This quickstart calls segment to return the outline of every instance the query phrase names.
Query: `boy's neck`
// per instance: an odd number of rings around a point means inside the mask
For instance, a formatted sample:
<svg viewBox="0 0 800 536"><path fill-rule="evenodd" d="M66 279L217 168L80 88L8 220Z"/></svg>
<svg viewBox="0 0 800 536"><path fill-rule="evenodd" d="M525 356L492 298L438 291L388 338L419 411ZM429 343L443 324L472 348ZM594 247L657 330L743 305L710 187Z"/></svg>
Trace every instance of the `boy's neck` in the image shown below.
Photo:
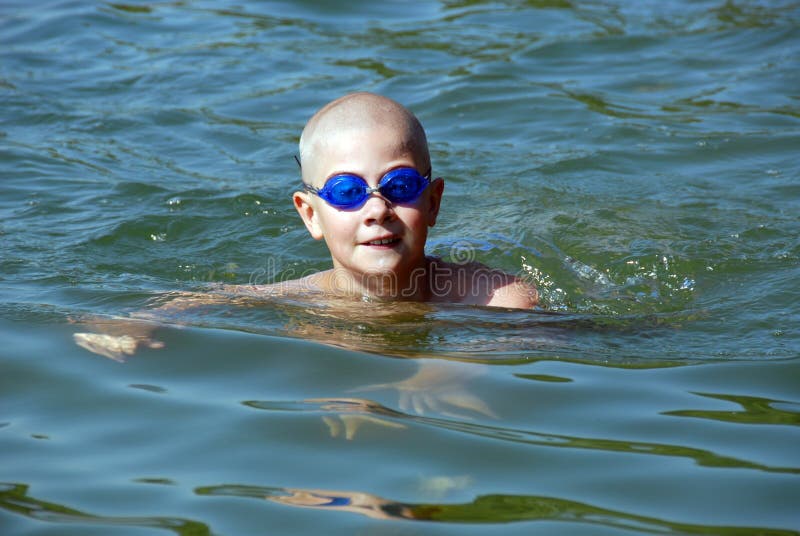
<svg viewBox="0 0 800 536"><path fill-rule="evenodd" d="M425 258L421 265L402 278L395 273L370 273L358 275L345 271L341 268L335 268L327 272L322 284L328 290L340 294L348 294L356 296L365 296L392 301L413 301L424 302L429 301L431 293L430 276L430 260Z"/></svg>

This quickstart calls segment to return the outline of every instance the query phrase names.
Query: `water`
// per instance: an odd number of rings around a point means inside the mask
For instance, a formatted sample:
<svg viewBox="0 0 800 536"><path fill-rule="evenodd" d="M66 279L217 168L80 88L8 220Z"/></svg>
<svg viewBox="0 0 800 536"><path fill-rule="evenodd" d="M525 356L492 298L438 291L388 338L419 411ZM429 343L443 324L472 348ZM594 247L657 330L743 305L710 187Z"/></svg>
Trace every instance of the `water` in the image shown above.
<svg viewBox="0 0 800 536"><path fill-rule="evenodd" d="M0 522L3 534L342 534L559 533L799 534L800 438L800 216L800 94L800 3L787 1L601 2L258 2L4 2L0 10ZM321 303L311 298L234 300L172 315L152 334L165 348L141 350L122 364L91 353L73 343L73 333L93 330L92 319L128 315L160 305L177 291L204 292L209 284L277 281L330 266L325 248L309 238L289 200L299 177L292 157L303 123L320 105L346 92L365 89L392 96L416 112L428 131L435 174L446 178L443 212L429 242L429 253L455 260L478 260L537 282L544 309L532 312L421 304Z"/></svg>

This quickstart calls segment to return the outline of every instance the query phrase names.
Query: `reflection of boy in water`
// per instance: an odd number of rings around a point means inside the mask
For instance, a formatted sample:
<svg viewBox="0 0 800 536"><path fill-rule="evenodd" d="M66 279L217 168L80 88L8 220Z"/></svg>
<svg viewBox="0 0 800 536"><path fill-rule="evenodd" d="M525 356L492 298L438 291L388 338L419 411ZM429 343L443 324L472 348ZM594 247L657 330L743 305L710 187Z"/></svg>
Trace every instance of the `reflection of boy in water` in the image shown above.
<svg viewBox="0 0 800 536"><path fill-rule="evenodd" d="M289 288L299 285L326 293L373 297L381 299L459 303L529 309L537 304L536 289L513 276L475 263L456 264L425 256L424 250L428 231L436 222L444 187L443 178L431 179L431 164L424 130L415 116L395 101L371 93L355 93L338 99L326 105L311 118L302 133L299 148L304 190L293 193L294 204L313 238L324 239L332 257L333 268L299 280L283 283Z"/></svg>

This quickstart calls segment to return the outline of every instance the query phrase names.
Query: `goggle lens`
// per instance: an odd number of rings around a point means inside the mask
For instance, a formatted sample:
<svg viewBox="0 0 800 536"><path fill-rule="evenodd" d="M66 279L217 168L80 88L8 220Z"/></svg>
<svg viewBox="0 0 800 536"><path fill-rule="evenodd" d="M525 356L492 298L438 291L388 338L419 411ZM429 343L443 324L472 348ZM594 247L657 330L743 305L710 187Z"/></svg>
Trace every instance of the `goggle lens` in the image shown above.
<svg viewBox="0 0 800 536"><path fill-rule="evenodd" d="M381 194L394 203L408 203L416 200L425 188L429 181L420 175L416 170L408 168L401 168L389 172L380 182L379 187Z"/></svg>
<svg viewBox="0 0 800 536"><path fill-rule="evenodd" d="M414 168L398 168L388 172L381 180L377 188L370 188L364 179L356 175L350 174L344 174L336 175L327 180L323 188L317 189L305 184L307 190L317 194L329 204L339 209L353 209L361 206L373 192L378 192L390 202L398 204L406 204L415 201L425 189L430 182L430 177L420 175Z"/></svg>
<svg viewBox="0 0 800 536"><path fill-rule="evenodd" d="M359 177L348 175L339 175L330 179L319 192L320 196L326 201L334 206L343 207L356 206L362 203L366 197L366 183Z"/></svg>

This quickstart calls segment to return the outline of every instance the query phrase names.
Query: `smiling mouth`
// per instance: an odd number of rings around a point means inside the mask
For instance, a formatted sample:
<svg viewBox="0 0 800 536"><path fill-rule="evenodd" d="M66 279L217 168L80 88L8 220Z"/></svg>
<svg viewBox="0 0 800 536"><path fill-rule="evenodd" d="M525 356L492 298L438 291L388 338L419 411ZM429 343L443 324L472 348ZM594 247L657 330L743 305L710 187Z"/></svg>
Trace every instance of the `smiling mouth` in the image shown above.
<svg viewBox="0 0 800 536"><path fill-rule="evenodd" d="M386 239L381 239L369 241L364 243L364 245L373 246L382 246L393 245L401 240L398 238L384 238Z"/></svg>

